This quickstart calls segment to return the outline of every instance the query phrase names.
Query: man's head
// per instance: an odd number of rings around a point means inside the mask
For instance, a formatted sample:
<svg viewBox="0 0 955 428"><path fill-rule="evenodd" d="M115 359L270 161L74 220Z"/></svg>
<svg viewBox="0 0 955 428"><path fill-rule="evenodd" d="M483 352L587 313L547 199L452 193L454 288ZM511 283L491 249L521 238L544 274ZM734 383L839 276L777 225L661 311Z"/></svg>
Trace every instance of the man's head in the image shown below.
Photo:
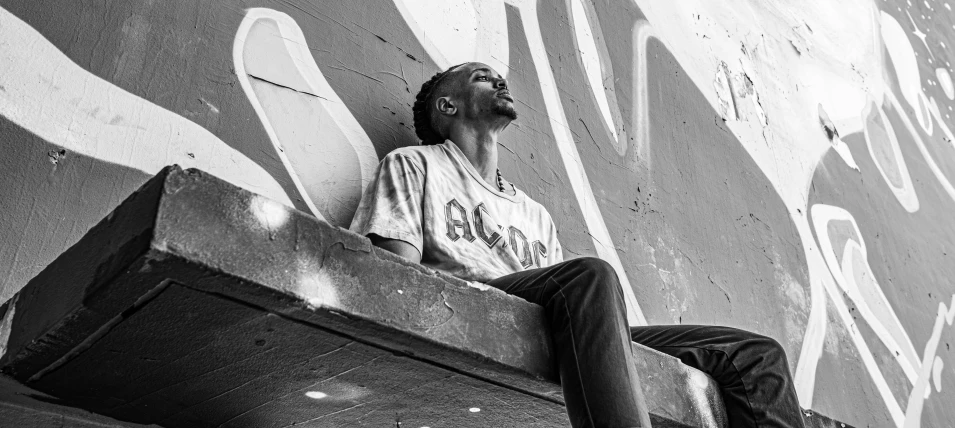
<svg viewBox="0 0 955 428"><path fill-rule="evenodd" d="M439 144L449 137L449 129L455 122L466 121L478 125L506 125L518 117L513 105L513 99L508 91L506 80L488 65L476 61L455 66L436 74L422 85L413 107L415 132L424 144Z"/></svg>

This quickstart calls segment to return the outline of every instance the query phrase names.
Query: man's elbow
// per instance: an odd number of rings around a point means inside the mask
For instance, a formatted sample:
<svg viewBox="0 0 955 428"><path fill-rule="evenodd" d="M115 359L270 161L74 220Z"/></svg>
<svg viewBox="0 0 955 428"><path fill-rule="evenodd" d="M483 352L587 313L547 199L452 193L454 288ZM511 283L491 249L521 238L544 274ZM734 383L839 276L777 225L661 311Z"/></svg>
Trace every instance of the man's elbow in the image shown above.
<svg viewBox="0 0 955 428"><path fill-rule="evenodd" d="M421 255L417 248L405 241L382 237L376 234L369 234L368 237L375 246L386 250L411 261L419 264L421 260Z"/></svg>

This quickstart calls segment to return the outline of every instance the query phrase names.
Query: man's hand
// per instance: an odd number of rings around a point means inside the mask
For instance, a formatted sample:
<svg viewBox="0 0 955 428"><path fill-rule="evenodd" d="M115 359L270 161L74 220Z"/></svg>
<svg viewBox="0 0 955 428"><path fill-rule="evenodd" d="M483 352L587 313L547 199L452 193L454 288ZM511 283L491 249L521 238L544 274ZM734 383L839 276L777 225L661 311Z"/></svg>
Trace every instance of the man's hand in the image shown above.
<svg viewBox="0 0 955 428"><path fill-rule="evenodd" d="M407 242L395 239L385 238L375 234L369 234L368 236L371 240L373 245L386 250L416 263L420 263L421 259L421 254L414 246Z"/></svg>

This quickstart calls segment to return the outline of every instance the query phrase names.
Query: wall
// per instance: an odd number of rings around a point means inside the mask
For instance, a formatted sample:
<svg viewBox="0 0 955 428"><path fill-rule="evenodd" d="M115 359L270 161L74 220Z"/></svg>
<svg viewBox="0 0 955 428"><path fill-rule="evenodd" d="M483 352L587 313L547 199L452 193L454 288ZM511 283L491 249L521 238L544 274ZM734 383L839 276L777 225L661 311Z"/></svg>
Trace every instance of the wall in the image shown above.
<svg viewBox="0 0 955 428"><path fill-rule="evenodd" d="M489 63L508 77L521 116L502 139L502 173L553 213L567 257L597 255L613 263L627 286L632 324L717 323L758 331L778 339L788 351L802 406L858 426L944 426L955 419L955 359L953 353L955 306L955 220L952 69L955 16L945 1L855 0L839 2L674 2L582 0L372 0L356 2L242 0L64 2L7 0L0 2L0 215L0 301L4 301L166 163L198 167L241 186L345 226L378 159L394 148L415 144L409 108L420 83L447 66L474 59Z"/></svg>

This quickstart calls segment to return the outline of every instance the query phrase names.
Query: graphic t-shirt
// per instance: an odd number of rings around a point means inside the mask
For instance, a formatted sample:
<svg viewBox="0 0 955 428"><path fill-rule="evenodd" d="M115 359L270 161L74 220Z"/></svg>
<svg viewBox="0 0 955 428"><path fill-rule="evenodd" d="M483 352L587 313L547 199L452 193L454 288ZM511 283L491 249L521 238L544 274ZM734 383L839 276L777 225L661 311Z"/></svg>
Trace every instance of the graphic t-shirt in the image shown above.
<svg viewBox="0 0 955 428"><path fill-rule="evenodd" d="M512 196L485 182L467 158L453 142L447 140L439 145L404 147L389 153L380 163L375 177L365 190L350 229L362 235L375 234L385 238L402 240L414 246L422 256L421 264L469 281L483 282L526 269L548 266L562 261L563 257L554 224L546 209L519 190Z"/></svg>

